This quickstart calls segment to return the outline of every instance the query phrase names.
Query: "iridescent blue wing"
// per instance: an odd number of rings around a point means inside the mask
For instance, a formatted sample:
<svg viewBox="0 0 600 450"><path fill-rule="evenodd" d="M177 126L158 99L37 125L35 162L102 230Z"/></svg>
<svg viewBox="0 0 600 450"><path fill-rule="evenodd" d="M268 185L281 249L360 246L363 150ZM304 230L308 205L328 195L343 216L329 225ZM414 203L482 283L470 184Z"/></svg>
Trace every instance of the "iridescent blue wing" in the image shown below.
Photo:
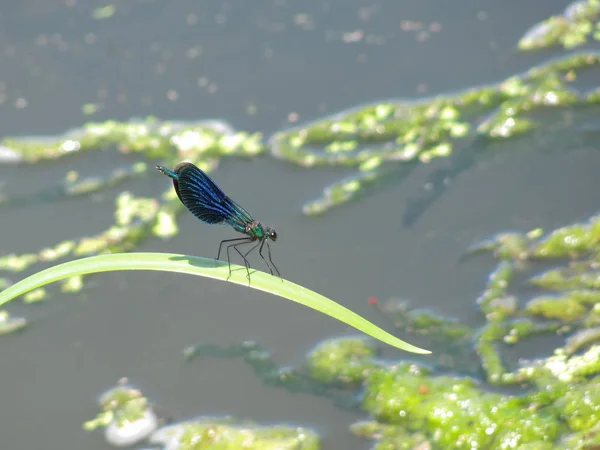
<svg viewBox="0 0 600 450"><path fill-rule="evenodd" d="M253 219L247 211L224 194L222 190L213 182L211 178L200 169L191 163L185 162L177 165L173 172L178 176L173 181L175 190L180 200L190 211L196 217L206 223L212 224L227 223L239 232L245 232L247 224L251 223Z"/></svg>

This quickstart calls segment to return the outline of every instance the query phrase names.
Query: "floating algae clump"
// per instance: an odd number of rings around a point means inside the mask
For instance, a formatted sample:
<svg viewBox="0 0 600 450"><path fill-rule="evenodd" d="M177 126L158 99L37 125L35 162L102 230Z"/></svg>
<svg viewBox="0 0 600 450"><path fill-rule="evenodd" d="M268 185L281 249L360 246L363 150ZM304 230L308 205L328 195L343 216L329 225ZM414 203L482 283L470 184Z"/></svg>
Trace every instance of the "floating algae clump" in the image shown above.
<svg viewBox="0 0 600 450"><path fill-rule="evenodd" d="M140 391L125 384L125 379L116 387L109 390L100 397L99 404L102 410L94 419L84 423L84 428L88 430L104 427L106 440L116 446L128 446L148 440L150 443L163 445L165 449L178 450L237 450L241 449L254 450L318 450L320 446L319 439L315 432L305 428L282 425L270 426L260 426L254 423L239 421L232 418L203 418L157 428L159 420Z"/></svg>
<svg viewBox="0 0 600 450"><path fill-rule="evenodd" d="M538 315L550 319L560 319L566 322L572 322L581 319L586 314L587 310L585 306L577 299L577 295L567 295L551 297L541 296L529 301L526 307L526 311L534 315Z"/></svg>
<svg viewBox="0 0 600 450"><path fill-rule="evenodd" d="M464 449L483 448L492 450L513 448L524 449L585 449L597 442L600 395L596 394L599 376L587 381L586 376L598 372L598 351L593 349L585 357L550 357L522 370L533 383L535 390L519 395L500 394L486 391L471 378L435 375L422 366L408 363L384 364L365 373L362 389L362 407L374 418L370 421L362 421L354 424L350 429L359 436L377 440L376 449L411 449L415 448L448 449Z"/></svg>
<svg viewBox="0 0 600 450"><path fill-rule="evenodd" d="M237 450L241 449L254 450L318 450L320 446L319 440L315 433L306 428L285 426L273 426L265 427L246 423L239 423L232 419L199 419L165 427L158 430L151 436L150 442L161 444L166 448L174 450Z"/></svg>
<svg viewBox="0 0 600 450"><path fill-rule="evenodd" d="M9 313L4 310L0 310L0 335L9 334L21 330L27 326L27 322L24 318L16 317L12 317Z"/></svg>
<svg viewBox="0 0 600 450"><path fill-rule="evenodd" d="M578 0L569 4L561 15L552 16L533 26L521 39L518 44L519 50L535 50L560 45L566 48L572 48L584 44L591 39L600 41L600 0Z"/></svg>
<svg viewBox="0 0 600 450"><path fill-rule="evenodd" d="M427 377L418 370L407 365L390 370L373 371L365 381L364 408L377 419L389 424L403 425L407 431L416 431L425 430L430 443L436 448L447 449L500 448L518 448L520 444L548 443L555 439L562 427L551 413L530 408L528 399L485 392L476 388L474 382L467 378L456 378L443 376Z"/></svg>
<svg viewBox="0 0 600 450"><path fill-rule="evenodd" d="M600 244L594 237L598 219L593 217L585 223L569 225L546 233L539 229L530 232L502 234L474 247L494 253L499 266L491 275L478 303L487 323L478 330L458 326L454 321L440 318L422 311L409 311L404 306L386 310L399 328L421 334L436 343L431 359L441 370L449 367L436 358L449 349L456 354L450 342L454 340L467 347L471 341L488 384L505 386L526 387L526 391L511 394L491 392L483 385L460 373L468 371L467 358L452 365L458 375L443 375L430 368L414 363L377 360L374 350L354 338L326 341L309 354L307 367L319 369L310 373L325 382L339 382L338 373L353 381L345 387L360 386L361 406L372 418L351 425L351 431L358 436L375 440L374 449L393 450L427 448L435 450L484 448L492 450L499 449L588 450L600 445L600 396L597 392L600 379L600 289L597 284L597 257ZM549 355L521 361L510 371L500 349L508 345L513 346L535 334L554 334L558 331L565 333L564 346L556 348ZM569 282L539 283L536 265L555 264L552 271L568 276ZM521 283L543 292L523 302L516 283ZM337 366L344 361L350 362L347 368ZM511 251L500 251L509 242ZM327 361L332 361L331 368L327 372ZM551 288L553 295L543 293ZM442 346L440 336L446 340Z"/></svg>
<svg viewBox="0 0 600 450"><path fill-rule="evenodd" d="M376 365L369 358L375 356L375 347L363 337L352 339L348 338L328 340L318 345L308 356L308 367L310 375L317 380L323 383L328 383L353 384L362 380L367 372Z"/></svg>
<svg viewBox="0 0 600 450"><path fill-rule="evenodd" d="M104 427L106 440L116 446L128 446L142 441L150 435L156 428L158 424L158 420L147 400L140 391L125 384L127 380L122 380L118 386L109 390L102 395L98 401L101 411L95 418L82 424L85 430L92 430Z"/></svg>
<svg viewBox="0 0 600 450"><path fill-rule="evenodd" d="M509 138L529 132L545 124L534 119L533 114L569 105L585 105L597 101L596 91L580 91L577 87L577 73L587 69L599 69L600 53L581 51L532 68L522 74L512 76L498 83L469 89L452 95L444 95L418 100L404 100L380 102L356 108L286 130L275 133L269 140L269 149L274 156L304 167L323 166L342 166L354 169L354 173L326 188L321 197L305 204L304 213L308 215L320 215L335 207L357 199L377 183L392 177L398 182L406 178L421 164L426 164L436 158L449 158L459 149L463 153L471 153L473 162L477 160L491 141ZM442 194L446 183L434 183L430 192L408 206L418 211L426 207Z"/></svg>
<svg viewBox="0 0 600 450"><path fill-rule="evenodd" d="M576 257L593 251L595 247L600 241L600 217L594 217L586 224L577 224L561 228L554 231L537 243L531 250L531 257L538 258Z"/></svg>
<svg viewBox="0 0 600 450"><path fill-rule="evenodd" d="M556 330L573 331L573 336L567 342L565 355L572 353L581 347L591 344L600 334L590 327L596 327L600 322L600 284L596 260L600 244L598 237L600 219L593 217L585 223L569 225L550 232L523 233L522 237L517 237L517 233L512 233L511 242L519 242L518 251L499 252L506 243L505 235L497 235L495 244L493 239L475 247L493 252L500 261L498 269L493 273L483 294L478 301L488 321L476 338L476 348L482 360L482 365L490 382L503 384L523 381L530 376L526 369L511 373L507 372L498 351L498 344L513 344L526 335ZM507 296L515 273L520 273L519 277L535 268L537 262L543 262L546 267L554 261L555 266L540 273L536 271L526 279L527 288L534 286L537 290L521 308L503 309L494 302ZM533 323L533 318L546 318L547 322ZM522 302L515 296L513 306ZM596 368L588 368L591 374L595 373ZM546 294L549 289L553 295Z"/></svg>
<svg viewBox="0 0 600 450"><path fill-rule="evenodd" d="M600 332L598 315L600 310L600 286L596 263L600 244L597 235L598 217L593 217L585 223L569 225L547 233L540 232L502 234L476 247L492 252L500 262L478 302L488 322L478 332L472 334L482 368L490 384L529 386L529 391L519 395L498 394L486 391L467 378L435 375L418 366L405 364L371 370L365 375L363 406L377 421L358 424L353 428L360 435L379 440L377 448L395 449L408 448L396 443L399 436L410 436L409 442L431 446L435 449L505 448L582 449L595 448L600 442L600 395L596 394L600 377ZM515 370L509 371L500 350L502 346L515 344L534 333L546 333L558 330L569 331L563 347L556 348L552 355L531 360L521 360ZM525 283L542 290L551 289L554 295L535 295L526 302L521 302L513 284L525 272L534 270L538 262L555 264L554 268L540 275L525 278ZM510 308L494 305L494 301L507 297L510 289L515 291ZM508 243L510 250L502 251Z"/></svg>
<svg viewBox="0 0 600 450"><path fill-rule="evenodd" d="M583 431L597 427L600 422L600 377L595 377L584 383L570 386L557 401L556 405L562 412L562 416L572 430Z"/></svg>

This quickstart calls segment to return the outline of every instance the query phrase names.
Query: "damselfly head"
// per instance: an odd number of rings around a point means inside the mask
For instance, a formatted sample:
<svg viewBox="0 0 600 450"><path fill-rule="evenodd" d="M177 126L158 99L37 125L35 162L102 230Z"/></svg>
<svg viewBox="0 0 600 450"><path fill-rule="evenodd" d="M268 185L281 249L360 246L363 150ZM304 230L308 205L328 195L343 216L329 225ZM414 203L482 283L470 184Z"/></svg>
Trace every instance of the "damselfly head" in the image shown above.
<svg viewBox="0 0 600 450"><path fill-rule="evenodd" d="M274 228L270 228L270 227L266 229L266 232L267 238L273 241L276 241L278 236L277 233Z"/></svg>

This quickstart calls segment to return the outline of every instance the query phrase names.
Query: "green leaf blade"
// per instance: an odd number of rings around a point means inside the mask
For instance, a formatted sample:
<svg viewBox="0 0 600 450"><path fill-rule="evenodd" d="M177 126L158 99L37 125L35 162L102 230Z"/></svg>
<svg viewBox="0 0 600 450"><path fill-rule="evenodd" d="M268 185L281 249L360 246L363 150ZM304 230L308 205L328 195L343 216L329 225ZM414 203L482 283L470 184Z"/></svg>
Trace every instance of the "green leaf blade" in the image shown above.
<svg viewBox="0 0 600 450"><path fill-rule="evenodd" d="M252 271L249 287L245 267L232 264L231 277L227 280L229 273L228 264L200 257L176 254L143 252L145 253L123 253L95 256L67 262L54 266L34 274L20 281L0 292L0 306L21 295L47 284L72 277L95 273L126 270L145 270L183 273L226 281L242 285L291 300L334 318L355 328L387 344L405 351L421 354L429 354L430 352L405 342L385 331L343 306L317 293L291 282L260 271Z"/></svg>

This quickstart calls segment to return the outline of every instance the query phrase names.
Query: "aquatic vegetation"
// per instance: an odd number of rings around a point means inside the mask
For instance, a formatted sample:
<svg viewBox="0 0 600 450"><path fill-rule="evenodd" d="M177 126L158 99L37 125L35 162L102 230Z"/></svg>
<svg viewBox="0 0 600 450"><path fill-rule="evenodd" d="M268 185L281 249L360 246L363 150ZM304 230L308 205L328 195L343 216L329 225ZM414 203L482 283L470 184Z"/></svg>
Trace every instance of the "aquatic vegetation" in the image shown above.
<svg viewBox="0 0 600 450"><path fill-rule="evenodd" d="M514 344L526 334L560 330L564 332L571 331L575 334L567 341L565 355L569 355L596 340L598 335L594 328L598 322L596 318L600 296L596 265L599 243L597 236L600 218L592 217L585 223L569 225L547 233L538 229L528 233L501 234L473 247L470 254L477 249L492 252L499 261L498 269L492 274L485 290L478 302L488 321L476 339L476 346L489 382L502 384L526 381L534 373L522 368L513 373L506 372L496 346L502 343ZM505 301L515 271L522 274L533 273L527 279L528 288L535 287L540 291L525 302L519 301L513 295L510 308L506 307ZM539 264L547 265L554 261L554 267L540 272L534 268ZM518 303L525 303L521 308Z"/></svg>
<svg viewBox="0 0 600 450"><path fill-rule="evenodd" d="M350 385L355 384L364 379L365 374L377 366L369 360L376 355L376 350L373 343L361 338L352 339L351 338L339 339L329 340L317 346L308 356L308 370L311 377L320 382L330 384L334 382L343 385Z"/></svg>
<svg viewBox="0 0 600 450"><path fill-rule="evenodd" d="M429 442L437 448L452 449L487 448L509 448L524 444L552 442L563 428L548 410L535 411L526 398L484 392L477 388L473 380L443 376L427 377L420 368L404 363L391 370L373 371L365 381L365 393L363 397L363 406L377 420L390 425L402 425L406 431L425 430Z"/></svg>
<svg viewBox="0 0 600 450"><path fill-rule="evenodd" d="M202 418L174 424L159 426L159 420L148 400L140 391L126 384L126 380L121 380L118 386L107 391L99 398L100 413L93 419L84 423L83 428L90 431L102 427L105 431L105 437L108 442L116 446L128 446L146 441L175 450L226 449L273 450L318 450L320 446L319 436L311 429L282 425L264 427L248 421L240 421L230 417L220 418Z"/></svg>
<svg viewBox="0 0 600 450"><path fill-rule="evenodd" d="M600 375L600 333L597 320L600 292L595 269L599 246L597 237L598 217L593 217L585 223L569 225L546 233L538 229L528 233L504 233L475 247L492 253L498 260L498 267L490 276L486 287L478 302L487 322L480 330L472 334L474 345L487 380L490 384L527 386L531 389L524 394L508 395L487 392L465 376L446 377L434 374L427 369L413 364L403 363L390 367L370 370L365 376L363 405L378 421L358 424L352 429L357 433L380 440L377 448L406 448L395 444L400 436L409 436L413 442L428 442L436 448L511 448L585 449L598 444L598 414L600 399L595 393ZM514 370L508 370L500 349L507 345L513 346L531 334L558 332L567 334L563 347L556 348L552 354L528 361L522 360ZM526 278L526 283L543 292L525 300L519 298L515 279L536 271L536 265L554 263L555 267L544 273ZM547 289L556 293L549 296Z"/></svg>
<svg viewBox="0 0 600 450"><path fill-rule="evenodd" d="M116 446L127 446L135 444L147 438L158 427L158 419L147 400L140 391L126 384L126 380L121 380L118 386L109 390L102 394L98 401L101 410L95 418L83 424L84 429L89 430L104 428L107 441Z"/></svg>
<svg viewBox="0 0 600 450"><path fill-rule="evenodd" d="M316 450L320 448L320 437L312 430L306 428L283 425L261 426L249 421L240 421L230 417L220 418L201 418L179 423L160 426L161 421L145 396L138 390L126 384L128 380L121 380L117 386L102 394L98 402L100 410L97 416L82 425L87 430L104 429L105 439L114 446L129 446L147 441L152 444L159 444L167 448L175 450L221 449L278 450Z"/></svg>
<svg viewBox="0 0 600 450"><path fill-rule="evenodd" d="M569 4L562 14L550 17L532 26L519 41L518 46L519 50L535 50L560 45L566 48L573 48L584 44L591 40L600 41L600 2L596 0L576 0Z"/></svg>
<svg viewBox="0 0 600 450"><path fill-rule="evenodd" d="M248 422L239 422L234 419L201 419L168 426L158 430L149 438L152 443L163 445L167 448L175 450L200 450L205 449L224 450L244 448L250 450L318 450L320 446L320 439L311 429L281 425L264 427Z"/></svg>
<svg viewBox="0 0 600 450"><path fill-rule="evenodd" d="M201 121L193 122L171 121L161 121L151 116L144 120L133 120L129 122L108 121L100 123L90 123L60 135L5 138L1 141L2 153L12 162L35 163L44 160L51 160L85 152L116 148L123 154L140 153L149 158L164 158L170 161L177 161L184 158L192 160L205 159L226 155L250 156L258 154L264 150L259 134L236 133L228 124L218 121Z"/></svg>
<svg viewBox="0 0 600 450"><path fill-rule="evenodd" d="M12 333L21 330L27 326L27 322L26 319L19 317L12 317L8 312L4 310L0 310L0 335Z"/></svg>
<svg viewBox="0 0 600 450"><path fill-rule="evenodd" d="M269 147L274 156L304 167L323 166L343 166L356 169L354 174L326 188L322 197L304 205L304 213L308 215L323 214L332 208L359 198L383 180L392 177L398 182L404 179L420 165L441 157L449 158L459 149L479 159L491 141L513 137L543 126L543 122L535 121L534 114L568 105L584 105L592 102L591 93L578 91L576 85L577 73L585 69L599 69L600 55L596 52L579 52L532 68L522 74L512 76L498 83L476 87L455 94L417 100L402 100L366 105L287 130L280 131L270 138ZM432 192L408 206L406 224L413 223L417 216L443 192L445 185L434 182Z"/></svg>

